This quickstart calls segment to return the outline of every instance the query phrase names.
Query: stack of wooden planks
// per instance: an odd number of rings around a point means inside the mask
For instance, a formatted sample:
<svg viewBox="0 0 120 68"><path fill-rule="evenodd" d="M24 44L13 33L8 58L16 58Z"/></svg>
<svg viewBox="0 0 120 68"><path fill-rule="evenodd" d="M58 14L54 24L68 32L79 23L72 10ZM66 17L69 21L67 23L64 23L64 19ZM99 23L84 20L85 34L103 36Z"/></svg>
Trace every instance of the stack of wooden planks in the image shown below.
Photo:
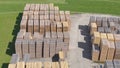
<svg viewBox="0 0 120 68"><path fill-rule="evenodd" d="M43 62L38 61L36 62L27 62L19 61L21 62L17 62L16 64L9 64L8 68L69 68L68 63L67 61L55 62L51 62L47 61Z"/></svg>
<svg viewBox="0 0 120 68"><path fill-rule="evenodd" d="M91 16L90 19L90 24L89 22L90 28L90 32L92 43L92 60L95 61L105 62L107 60L120 59L120 34L119 32L120 28L119 30L120 26L120 20L119 20L120 18L112 17L99 17Z"/></svg>
<svg viewBox="0 0 120 68"><path fill-rule="evenodd" d="M120 60L112 60L114 61L110 60L106 60L104 64L104 68L119 68L120 66Z"/></svg>
<svg viewBox="0 0 120 68"><path fill-rule="evenodd" d="M59 53L59 51L64 51L65 55L67 55L67 52L69 48L69 31L71 22L70 21L70 11L60 11L58 6L53 6L55 5L51 3L49 4L26 4L26 6L25 6L22 18L20 25L20 30L17 35L17 37L15 43L15 48L16 54L18 54L22 59L25 54L30 54L30 58L40 58L45 57L43 58L53 57L54 55Z"/></svg>

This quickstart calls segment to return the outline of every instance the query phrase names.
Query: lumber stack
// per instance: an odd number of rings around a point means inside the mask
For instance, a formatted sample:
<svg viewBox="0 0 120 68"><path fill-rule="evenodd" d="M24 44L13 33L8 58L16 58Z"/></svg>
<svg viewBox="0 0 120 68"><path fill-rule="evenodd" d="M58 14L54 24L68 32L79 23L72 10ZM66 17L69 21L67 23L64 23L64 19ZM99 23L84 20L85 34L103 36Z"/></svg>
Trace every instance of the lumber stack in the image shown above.
<svg viewBox="0 0 120 68"><path fill-rule="evenodd" d="M98 17L92 16L90 17L90 21L89 25L90 27L90 31L92 46L92 60L95 61L105 62L107 60L120 59L120 36L119 29L120 31L119 27L120 29L120 25L119 21L120 22L119 20L120 18L112 17Z"/></svg>
<svg viewBox="0 0 120 68"><path fill-rule="evenodd" d="M68 66L68 62L67 61L55 62L46 61L44 62L36 61L38 62L27 62L19 61L21 62L17 62L16 64L9 64L8 68L70 68Z"/></svg>
<svg viewBox="0 0 120 68"><path fill-rule="evenodd" d="M30 54L25 54L21 60L20 57L17 55L19 54L13 54L9 65L8 64L8 68L69 68L68 63L68 62L64 60L65 58L64 57L64 53L65 52L61 51L59 53L59 61L54 62L47 60L46 59L46 58L42 60L38 60L40 61L33 59L29 59L31 58ZM58 58L57 56L56 58ZM52 58L51 59L52 61Z"/></svg>
<svg viewBox="0 0 120 68"><path fill-rule="evenodd" d="M67 52L69 48L69 37L70 21L70 12L68 11L60 11L58 6L54 6L54 4L26 4L26 5L24 9L22 19L20 25L20 30L17 35L17 37L15 43L15 48L16 54L18 54L22 59L25 54L30 54L30 58L40 58L45 57L43 58L53 57L54 55L59 53L59 51L64 51L65 55L67 55Z"/></svg>
<svg viewBox="0 0 120 68"><path fill-rule="evenodd" d="M120 60L112 60L114 61L110 60L106 60L104 64L104 68L119 68L120 66Z"/></svg>

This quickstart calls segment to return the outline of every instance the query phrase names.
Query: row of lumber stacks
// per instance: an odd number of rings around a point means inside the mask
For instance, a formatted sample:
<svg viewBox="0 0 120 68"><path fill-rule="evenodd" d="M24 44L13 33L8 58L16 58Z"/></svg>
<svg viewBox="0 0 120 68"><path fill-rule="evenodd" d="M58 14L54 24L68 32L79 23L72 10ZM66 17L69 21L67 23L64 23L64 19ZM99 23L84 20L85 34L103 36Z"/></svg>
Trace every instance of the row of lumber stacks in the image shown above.
<svg viewBox="0 0 120 68"><path fill-rule="evenodd" d="M8 64L8 68L69 68L68 63L68 62L64 60L63 61L64 57L63 53L64 55L63 51L60 51L59 54L59 61L54 62L46 60L48 61L45 60L43 61L33 61L30 59L30 55L29 54L25 54L23 59L19 60L21 59L19 58L18 54L13 54L9 65ZM61 59L62 59L62 60L61 61Z"/></svg>
<svg viewBox="0 0 120 68"><path fill-rule="evenodd" d="M90 19L90 24L89 22L90 28L90 32L92 43L92 60L95 61L105 62L105 60L107 60L120 59L120 36L119 32L120 22L120 18L108 17L110 18L106 17L97 17L91 16Z"/></svg>
<svg viewBox="0 0 120 68"><path fill-rule="evenodd" d="M69 42L70 36L69 38L70 21L70 12L68 11L60 11L58 6L54 6L54 4L26 4L26 6L25 6L22 18L20 25L20 30L17 35L17 37L15 43L15 48L16 54L17 54L21 57L19 58L23 58L24 54L30 54L30 58L44 58L53 57L54 55L59 53L59 51L64 51L65 55L67 55L67 51L69 50Z"/></svg>
<svg viewBox="0 0 120 68"><path fill-rule="evenodd" d="M18 62L15 64L9 64L8 68L70 68L68 66L68 62L67 61L55 62L48 62L50 61L42 62L37 61L39 62L26 62L20 61L22 62Z"/></svg>
<svg viewBox="0 0 120 68"><path fill-rule="evenodd" d="M94 31L97 31L101 33L107 33L120 34L120 18L116 17L99 17L91 16L90 19L90 23L89 24L91 28L90 32L92 35Z"/></svg>
<svg viewBox="0 0 120 68"><path fill-rule="evenodd" d="M104 64L104 68L119 68L120 66L120 60L112 60L114 61L110 60L106 60Z"/></svg>
<svg viewBox="0 0 120 68"><path fill-rule="evenodd" d="M25 32L25 35L22 37L24 38L19 38L18 35L19 37L19 32L15 43L15 49L17 54L19 54L20 58L22 58L24 54L30 54L32 55L31 58L38 58L47 57L45 58L49 57L53 57L55 54L59 54L57 53L62 50L62 52L63 50L66 54L69 48L69 34L68 32L64 32L64 34L60 32L60 33L53 32L52 34L54 35L50 36L51 34L52 33L47 33L46 37L45 35L46 38L43 38L43 35L41 35L37 32L32 36L31 37L31 33L27 33L27 36Z"/></svg>
<svg viewBox="0 0 120 68"><path fill-rule="evenodd" d="M68 31L68 30L70 26L70 11L60 11L58 6L54 6L53 4L26 4L25 8L24 9L23 15L20 28L22 29L26 29L27 32L32 32L30 33L39 32L42 34L46 32L47 32L51 31L50 32L54 31L52 32L56 31L56 28L60 28L62 31L60 32L64 31ZM37 10L33 9L33 8L37 8ZM31 9L32 8L32 11ZM53 26L55 27L52 27Z"/></svg>

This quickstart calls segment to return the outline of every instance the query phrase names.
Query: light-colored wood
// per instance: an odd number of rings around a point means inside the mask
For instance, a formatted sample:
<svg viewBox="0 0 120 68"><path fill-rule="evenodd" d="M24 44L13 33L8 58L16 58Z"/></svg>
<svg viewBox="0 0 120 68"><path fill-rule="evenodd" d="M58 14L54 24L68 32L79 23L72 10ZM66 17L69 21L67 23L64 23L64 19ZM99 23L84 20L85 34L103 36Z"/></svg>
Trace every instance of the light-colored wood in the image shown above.
<svg viewBox="0 0 120 68"><path fill-rule="evenodd" d="M107 37L106 33L100 33L101 39L107 39Z"/></svg>
<svg viewBox="0 0 120 68"><path fill-rule="evenodd" d="M51 62L44 62L44 68L51 68Z"/></svg>
<svg viewBox="0 0 120 68"><path fill-rule="evenodd" d="M68 31L69 30L69 26L68 22L64 22L62 23L63 25L63 31Z"/></svg>
<svg viewBox="0 0 120 68"><path fill-rule="evenodd" d="M97 24L95 23L91 23L91 27L90 32L91 36L94 32L95 31L97 31Z"/></svg>
<svg viewBox="0 0 120 68"><path fill-rule="evenodd" d="M100 33L98 32L94 32L93 37L93 44L100 44Z"/></svg>
<svg viewBox="0 0 120 68"><path fill-rule="evenodd" d="M109 41L114 41L114 37L113 34L109 33L108 32L107 37Z"/></svg>
<svg viewBox="0 0 120 68"><path fill-rule="evenodd" d="M115 50L115 46L114 41L109 41L110 44L108 48L107 59L108 60L113 60Z"/></svg>
<svg viewBox="0 0 120 68"><path fill-rule="evenodd" d="M98 61L99 59L100 50L98 45L94 45L93 43L92 48L92 60L94 61Z"/></svg>
<svg viewBox="0 0 120 68"><path fill-rule="evenodd" d="M100 57L100 61L103 62L106 60L107 56L108 48L110 45L109 41L107 40L109 39L101 39L101 44L100 48L101 50Z"/></svg>
<svg viewBox="0 0 120 68"><path fill-rule="evenodd" d="M64 52L63 51L59 51L59 57L60 61L65 59L64 56Z"/></svg>
<svg viewBox="0 0 120 68"><path fill-rule="evenodd" d="M52 62L52 68L60 68L60 67L58 62Z"/></svg>
<svg viewBox="0 0 120 68"><path fill-rule="evenodd" d="M40 62L36 62L36 68L42 68L42 63Z"/></svg>
<svg viewBox="0 0 120 68"><path fill-rule="evenodd" d="M60 63L60 67L63 68L68 68L68 62L66 61L61 61Z"/></svg>
<svg viewBox="0 0 120 68"><path fill-rule="evenodd" d="M17 68L25 68L25 62L18 62L17 64Z"/></svg>
<svg viewBox="0 0 120 68"><path fill-rule="evenodd" d="M120 41L120 34L114 34L115 41Z"/></svg>
<svg viewBox="0 0 120 68"><path fill-rule="evenodd" d="M9 64L8 68L16 68L16 64Z"/></svg>

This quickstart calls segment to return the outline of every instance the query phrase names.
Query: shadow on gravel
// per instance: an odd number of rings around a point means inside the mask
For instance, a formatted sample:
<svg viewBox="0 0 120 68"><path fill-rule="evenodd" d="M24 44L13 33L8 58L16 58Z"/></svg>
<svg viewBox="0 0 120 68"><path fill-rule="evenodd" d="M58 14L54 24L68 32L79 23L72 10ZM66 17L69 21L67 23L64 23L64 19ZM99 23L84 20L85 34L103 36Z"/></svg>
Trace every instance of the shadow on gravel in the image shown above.
<svg viewBox="0 0 120 68"><path fill-rule="evenodd" d="M83 50L84 48L83 52L84 53L82 53L84 58L91 59L91 48L92 50L91 43L91 38L89 32L90 29L89 28L87 25L79 25L79 28L81 32L80 32L82 36L83 34L85 42L78 42L78 47L82 48Z"/></svg>
<svg viewBox="0 0 120 68"><path fill-rule="evenodd" d="M22 20L22 13L18 13L20 14L16 17L16 20L12 34L13 36L12 42L11 40L8 44L8 46L6 50L6 54L10 56L12 56L13 53L15 53L15 42L17 35L18 31L19 33L21 18ZM8 68L8 64L10 63L3 63L2 66L2 68Z"/></svg>

